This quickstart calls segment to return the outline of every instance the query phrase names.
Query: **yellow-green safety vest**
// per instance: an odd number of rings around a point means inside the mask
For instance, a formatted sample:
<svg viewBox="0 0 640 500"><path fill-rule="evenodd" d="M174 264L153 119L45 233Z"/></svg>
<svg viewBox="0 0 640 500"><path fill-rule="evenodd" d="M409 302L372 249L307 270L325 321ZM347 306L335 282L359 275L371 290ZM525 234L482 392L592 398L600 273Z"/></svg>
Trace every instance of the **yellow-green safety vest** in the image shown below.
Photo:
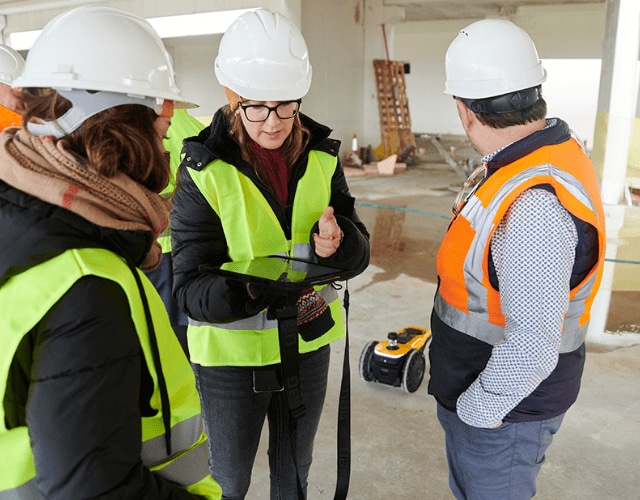
<svg viewBox="0 0 640 500"><path fill-rule="evenodd" d="M291 240L287 239L286 235L270 205L253 181L232 165L220 160L215 160L201 170L189 169L189 173L197 187L219 217L227 240L229 255L232 261L242 261L269 255L283 255L310 260L317 260L309 242L311 230L329 204L331 196L331 181L337 165L337 157L324 152L313 150L309 152L307 169L298 183L293 204ZM206 366L265 366L280 362L277 321L267 318L266 310L251 317L230 323L218 324L189 320L188 335L189 350L192 362ZM299 339L299 352L304 353L313 351L345 336L342 307L337 293L332 286L318 286L316 290L328 304L335 324L330 330L320 337L310 342Z"/></svg>
<svg viewBox="0 0 640 500"><path fill-rule="evenodd" d="M169 180L168 184L160 194L165 197L170 198L175 188L176 182L176 173L181 161L181 153L184 139L198 135L205 126L202 122L188 113L186 109L176 109L171 120L171 124L163 141L163 145L165 149L169 154L170 170ZM170 228L168 227L157 239L161 246L163 253L171 253L171 243Z"/></svg>
<svg viewBox="0 0 640 500"><path fill-rule="evenodd" d="M9 370L17 348L22 339L77 280L84 276L93 275L112 280L120 284L127 295L133 319L150 374L154 382L154 389L150 402L151 407L157 411L156 415L142 418L142 461L150 470L164 478L180 485L188 491L212 500L221 499L221 488L209 475L207 438L203 431L199 397L196 390L194 374L187 359L175 354L183 352L171 327L164 305L152 284L141 271L137 270L144 288L153 320L170 403L173 455L166 457L165 434L157 375L153 359L141 295L132 271L121 257L105 249L73 249L31 268L13 277L0 288L0 302L3 312L0 318L0 338L3 347L0 351L0 401L4 400ZM4 407L0 404L0 456L12 458L4 461L0 472L0 499L17 498L41 498L36 486L36 471L27 426L7 429L5 424Z"/></svg>

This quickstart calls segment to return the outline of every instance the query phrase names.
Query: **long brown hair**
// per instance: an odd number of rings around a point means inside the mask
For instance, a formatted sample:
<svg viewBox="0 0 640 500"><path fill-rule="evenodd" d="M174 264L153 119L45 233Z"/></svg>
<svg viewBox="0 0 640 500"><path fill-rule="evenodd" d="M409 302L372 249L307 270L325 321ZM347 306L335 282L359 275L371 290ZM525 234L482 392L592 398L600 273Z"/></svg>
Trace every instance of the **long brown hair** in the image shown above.
<svg viewBox="0 0 640 500"><path fill-rule="evenodd" d="M64 141L69 145L69 149L88 160L89 164L99 173L108 178L115 176L118 171L124 173L153 192L159 192L168 184L169 170L169 162L158 138L158 133L154 126L157 115L152 109L142 105L127 104L109 108L88 118L78 129L64 137ZM50 121L60 117L71 107L71 103L52 89L24 89L22 95L24 110L23 128L33 118Z"/></svg>
<svg viewBox="0 0 640 500"><path fill-rule="evenodd" d="M260 158L257 152L249 146L250 138L243 125L242 120L238 113L232 112L230 106L226 105L223 109L229 124L229 132L231 136L240 146L242 158L255 168L259 170L261 163ZM294 122L291 132L284 142L280 149L285 159L289 173L294 164L303 153L310 139L310 131L301 123L299 114L293 118Z"/></svg>

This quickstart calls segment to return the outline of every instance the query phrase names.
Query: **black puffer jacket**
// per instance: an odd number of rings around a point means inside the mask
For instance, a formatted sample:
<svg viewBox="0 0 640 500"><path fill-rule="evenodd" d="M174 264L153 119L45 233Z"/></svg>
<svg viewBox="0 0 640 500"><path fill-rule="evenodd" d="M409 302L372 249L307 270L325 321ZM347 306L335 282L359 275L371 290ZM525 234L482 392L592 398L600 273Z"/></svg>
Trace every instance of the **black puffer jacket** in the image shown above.
<svg viewBox="0 0 640 500"><path fill-rule="evenodd" d="M191 178L188 169L203 170L216 158L234 166L253 181L268 201L277 217L286 235L290 237L292 209L281 206L271 189L258 178L253 167L241 159L240 147L229 137L227 120L222 110L218 110L211 124L198 135L185 141L183 163L179 166L177 187L173 200L174 209L171 214L172 248L174 271L174 296L178 304L191 318L209 322L227 322L251 316L260 310L261 306L250 299L243 287L236 282L199 271L200 264L219 265L230 260L225 236L220 220ZM334 208L336 218L344 234L343 242L336 253L328 259L319 259L320 262L351 271L349 277L356 276L367 268L369 261L369 234L354 209L354 198L350 195L343 169L339 161L331 183L332 193L330 203ZM306 151L298 160L294 166L289 187L289 201L293 201L298 182L306 170L308 150L319 150L337 156L340 143L329 138L330 129L301 114L302 123L311 131L311 139Z"/></svg>
<svg viewBox="0 0 640 500"><path fill-rule="evenodd" d="M141 416L152 387L125 293L119 285L111 280L90 276L78 280L22 340L10 370L7 389L3 402L7 428L28 425L37 474L37 484L44 497L52 499L176 499L193 497L153 473L141 463ZM151 234L140 231L119 231L101 228L70 212L27 195L0 181L0 286L14 275L72 248L95 247L108 248L137 264L141 263L151 244ZM0 449L1 461L11 459Z"/></svg>

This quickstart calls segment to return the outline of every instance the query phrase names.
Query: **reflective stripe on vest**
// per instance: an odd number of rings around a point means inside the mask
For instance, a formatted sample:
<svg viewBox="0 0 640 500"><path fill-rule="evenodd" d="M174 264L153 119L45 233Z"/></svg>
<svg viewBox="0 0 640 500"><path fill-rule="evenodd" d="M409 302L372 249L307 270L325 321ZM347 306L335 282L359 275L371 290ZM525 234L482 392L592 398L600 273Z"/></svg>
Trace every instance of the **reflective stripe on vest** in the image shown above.
<svg viewBox="0 0 640 500"><path fill-rule="evenodd" d="M292 217L291 240L287 240L285 232L268 202L253 181L235 167L220 160L215 160L200 171L189 169L189 173L197 187L219 217L227 239L228 252L232 261L250 260L256 257L271 255L286 255L309 260L316 260L309 241L311 230L329 204L331 195L331 181L337 165L337 158L327 153L314 150L309 152L307 167L297 186L293 204ZM256 316L232 323L216 324L190 321L188 333L189 350L192 362L207 366L260 366L278 363L280 359L276 321L267 320L264 311ZM300 340L299 349L301 353L313 351L344 336L344 323L338 295L331 286L315 287L329 305L335 324L327 333L311 342Z"/></svg>
<svg viewBox="0 0 640 500"><path fill-rule="evenodd" d="M77 280L84 276L92 275L116 281L125 291L149 372L154 382L154 390L149 404L157 413L154 417L142 417L143 462L158 474L191 490L194 483L199 483L199 493L211 499L220 499L220 487L208 475L206 437L203 432L199 401L193 372L186 358L174 354L181 351L177 338L171 329L166 310L156 290L143 273L137 269L152 315L168 391L171 411L173 456L167 458L164 446L164 431L156 372L152 356L144 310L139 290L131 270L122 259L111 252L101 249L79 249L67 251L12 278L0 288L0 301L3 305L3 314L0 320L0 332L5 348L0 355L0 387L3 398L6 390L8 370L20 341ZM36 473L26 426L8 430L4 426L4 409L0 405L0 454L12 457L12 461L0 470L0 498L4 499L5 490L30 489Z"/></svg>
<svg viewBox="0 0 640 500"><path fill-rule="evenodd" d="M495 346L504 339L505 318L501 309L499 292L490 285L488 263L491 238L500 221L516 197L524 191L537 185L551 185L561 203L571 214L595 227L598 232L600 257L604 256L605 245L604 218L597 181L592 165L573 139L562 144L544 147L521 159L494 172L470 198L451 224L438 253L437 264L440 285L434 301L434 308L439 317L451 327ZM602 265L594 267L584 280L571 290L569 307L564 323L560 352L571 352L582 344L586 335L591 305L600 283Z"/></svg>
<svg viewBox="0 0 640 500"><path fill-rule="evenodd" d="M0 500L42 500L45 498L38 490L35 478L11 490L5 491L0 491Z"/></svg>

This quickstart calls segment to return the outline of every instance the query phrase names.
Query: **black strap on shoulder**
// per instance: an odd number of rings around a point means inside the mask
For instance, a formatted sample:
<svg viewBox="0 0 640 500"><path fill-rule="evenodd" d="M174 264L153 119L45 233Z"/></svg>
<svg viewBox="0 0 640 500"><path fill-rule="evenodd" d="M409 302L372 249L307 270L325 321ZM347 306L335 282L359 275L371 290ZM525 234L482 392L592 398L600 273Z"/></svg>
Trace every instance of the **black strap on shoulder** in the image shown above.
<svg viewBox="0 0 640 500"><path fill-rule="evenodd" d="M351 437L350 420L350 376L349 353L349 337L348 322L349 298L348 283L346 284L344 295L345 327L346 333L344 350L343 369L338 411L337 438L337 473L336 488L334 496L334 500L343 500L347 498L350 478L351 450L350 435Z"/></svg>
<svg viewBox="0 0 640 500"><path fill-rule="evenodd" d="M169 457L172 453L171 430L171 412L170 403L167 386L161 362L159 348L155 329L146 294L140 277L135 266L132 262L128 261L128 264L133 274L140 292L147 325L152 356L158 382L161 404L162 417L165 433L166 453Z"/></svg>
<svg viewBox="0 0 640 500"><path fill-rule="evenodd" d="M301 500L305 500L305 494L301 482L298 466L296 445L297 435L297 421L305 415L306 409L300 390L299 373L297 316L298 312L296 305L297 297L292 295L287 299L285 304L275 310L275 316L278 322L279 342L284 391L289 413L289 435L293 461L296 469L298 497Z"/></svg>
<svg viewBox="0 0 640 500"><path fill-rule="evenodd" d="M284 390L289 414L289 433L292 456L296 468L298 496L299 500L305 500L306 496L303 489L298 469L296 445L297 429L297 421L305 415L306 409L300 392L299 373L298 345L297 310L296 304L297 296L291 295L286 299L285 304L275 309L274 316L278 323L279 341ZM349 299L348 288L345 288L344 302L346 327L344 360L341 387L339 400L337 436L337 471L336 488L334 500L344 500L347 496L350 478L351 449L350 442L350 378L348 332L348 317Z"/></svg>

